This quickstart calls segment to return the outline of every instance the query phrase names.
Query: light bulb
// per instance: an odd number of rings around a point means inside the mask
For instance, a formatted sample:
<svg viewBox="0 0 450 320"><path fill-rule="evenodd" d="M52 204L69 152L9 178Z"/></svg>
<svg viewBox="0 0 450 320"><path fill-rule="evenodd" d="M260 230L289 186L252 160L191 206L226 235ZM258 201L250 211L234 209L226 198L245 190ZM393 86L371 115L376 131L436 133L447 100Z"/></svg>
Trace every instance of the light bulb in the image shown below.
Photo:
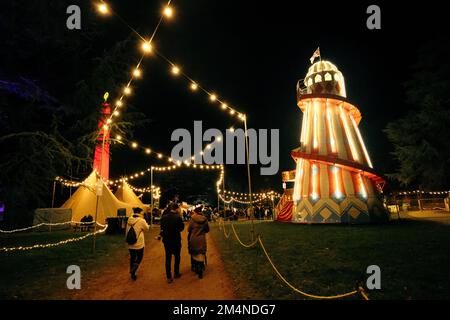
<svg viewBox="0 0 450 320"><path fill-rule="evenodd" d="M151 53L153 48L152 47L151 43L148 41L143 41L142 45L141 47L145 54L146 53Z"/></svg>
<svg viewBox="0 0 450 320"><path fill-rule="evenodd" d="M136 68L133 72L133 76L138 78L141 77L141 73L142 74L140 69L138 68Z"/></svg>
<svg viewBox="0 0 450 320"><path fill-rule="evenodd" d="M97 8L100 13L105 15L108 14L109 14L109 8L107 4L105 3L102 3L98 4Z"/></svg>
<svg viewBox="0 0 450 320"><path fill-rule="evenodd" d="M177 75L181 72L180 71L179 67L178 67L174 65L171 70L172 74Z"/></svg>
<svg viewBox="0 0 450 320"><path fill-rule="evenodd" d="M166 17L171 18L173 15L173 9L171 7L167 6L166 6L163 12L163 13Z"/></svg>

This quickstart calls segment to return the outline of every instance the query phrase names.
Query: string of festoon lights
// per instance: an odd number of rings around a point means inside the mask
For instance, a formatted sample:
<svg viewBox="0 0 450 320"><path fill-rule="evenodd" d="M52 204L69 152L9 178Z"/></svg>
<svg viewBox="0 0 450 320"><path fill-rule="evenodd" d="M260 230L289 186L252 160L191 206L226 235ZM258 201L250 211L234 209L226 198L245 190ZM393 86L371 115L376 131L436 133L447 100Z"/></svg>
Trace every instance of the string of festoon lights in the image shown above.
<svg viewBox="0 0 450 320"><path fill-rule="evenodd" d="M173 164L166 166L153 166L126 176L124 176L118 179L106 180L105 183L112 185L118 185L124 181L133 180L145 175L153 169L155 171L170 171L185 167L189 167L202 170L223 170L223 165L212 165L191 163L191 161L195 160L196 155L204 155L205 150L212 148L212 144L208 144L203 150L183 161L175 161L170 157L161 152L154 152L152 148L142 145L135 141L128 141L119 135L115 138L120 141L126 141L130 148L138 150L142 150L145 155L154 155L157 159L166 161ZM83 182L69 180L59 176L57 176L54 180L67 187L77 187L81 186L91 187L95 187L95 184L90 185ZM222 141L218 139L213 143Z"/></svg>
<svg viewBox="0 0 450 320"><path fill-rule="evenodd" d="M239 200L241 199L231 197L231 198L227 200L228 199L224 198L222 194L219 194L219 198L225 203L228 204L234 202L242 204L247 204L247 205L251 204L255 204L260 202L263 199L256 199L251 201Z"/></svg>
<svg viewBox="0 0 450 320"><path fill-rule="evenodd" d="M60 241L55 243L37 244L29 246L6 247L4 247L0 248L0 252L22 251L26 251L36 249L49 248L63 245L71 243L80 241L92 236L106 232L108 225L105 225L103 228L98 230L79 237L75 237Z"/></svg>
<svg viewBox="0 0 450 320"><path fill-rule="evenodd" d="M441 195L450 194L450 190L448 191L424 191L416 190L414 191L410 191L398 192L398 195L409 195L420 194L424 194Z"/></svg>
<svg viewBox="0 0 450 320"><path fill-rule="evenodd" d="M16 229L10 230L1 230L0 228L0 233L4 233L7 234L21 232L30 230L44 226L61 226L70 224L83 225L89 225L94 223L94 221L88 222L68 221L67 222L53 223L42 223L35 225L23 228ZM103 228L106 226L97 222L97 225Z"/></svg>
<svg viewBox="0 0 450 320"><path fill-rule="evenodd" d="M183 163L178 165L162 166L152 166L142 171L134 173L134 174L117 179L108 181L109 184L112 185L118 184L123 182L127 182L131 180L137 179L151 172L151 170L161 172L168 172L182 168L191 168L203 170L219 170L223 171L223 165L199 165L187 163L187 164Z"/></svg>
<svg viewBox="0 0 450 320"><path fill-rule="evenodd" d="M142 77L142 71L140 67L143 57L148 54L154 53L168 64L171 75L183 77L188 83L189 89L194 92L203 92L207 97L210 102L217 103L223 111L227 111L230 116L235 117L242 121L246 121L246 115L242 112L238 111L237 108L231 106L223 99L219 98L218 94L211 90L208 90L192 77L185 72L178 64L168 58L155 48L152 43L154 36L159 25L164 17L171 18L174 12L169 1L162 11L161 18L154 33L149 41L119 15L115 12L111 10L109 6L105 1L101 1L98 5L98 11L105 16L111 12L120 19L120 21L141 39L141 49L143 50L144 54L132 72L130 80L123 88L123 93L118 100L116 100L114 109L111 115L107 120L104 129L108 129L108 126L112 124L113 120L113 117L118 117L120 114L120 109L124 104L124 98L132 93L132 89L131 85L134 80Z"/></svg>
<svg viewBox="0 0 450 320"><path fill-rule="evenodd" d="M155 154L159 160L165 160L172 164L165 166L152 166L142 171L139 171L127 176L118 179L106 181L110 184L117 184L123 181L133 180L145 175L153 170L158 172L171 171L179 169L185 167L189 167L194 169L207 170L222 170L223 172L224 166L221 164L196 164L191 162L195 160L196 156L204 156L205 150L212 149L212 144L206 145L204 149L197 153L184 160L175 160L161 152L152 152L153 149L147 146L143 146L135 141L127 141L127 144L133 149L143 151L147 155ZM219 142L221 142L220 136L214 143ZM126 141L126 139L121 137L121 140Z"/></svg>
<svg viewBox="0 0 450 320"><path fill-rule="evenodd" d="M62 177L58 176L54 178L54 180L62 185L66 187L78 187L82 185L87 185L83 182L75 181L66 179Z"/></svg>
<svg viewBox="0 0 450 320"><path fill-rule="evenodd" d="M276 197L280 197L281 195L272 190L272 191L257 193L252 193L252 197L269 197L273 196ZM229 196L246 198L250 196L249 195L248 193L236 192L228 190L221 191L224 193L224 194Z"/></svg>
<svg viewBox="0 0 450 320"><path fill-rule="evenodd" d="M179 166L183 163L187 165L193 161L194 161L197 156L203 156L205 152L213 147L213 143L221 143L223 138L219 137L212 143L206 145L204 149L193 155L183 160L175 160L170 156L166 155L161 152L156 152L152 147L144 146L136 141L132 141L128 140L120 135L116 135L116 140L127 144L131 149L135 150L142 151L144 155L153 156L160 160L166 161L174 165L178 165ZM234 131L234 127L229 130Z"/></svg>
<svg viewBox="0 0 450 320"><path fill-rule="evenodd" d="M103 0L98 0L96 4L98 12L104 15L114 14L123 23L134 33L140 38L141 42L140 46L143 53L139 61L131 70L131 75L129 81L124 85L120 96L114 103L113 111L103 127L104 132L110 130L114 118L120 117L121 112L121 108L123 108L125 103L125 97L131 95L133 81L142 77L141 64L145 56L154 52L169 65L171 74L175 76L180 76L187 80L190 90L194 92L199 91L206 94L210 102L217 103L223 111L227 111L229 115L237 118L246 123L246 115L235 108L231 106L222 99L218 97L217 93L206 89L180 68L179 64L175 63L153 47L153 40L161 23L164 18L169 18L173 16L173 9L170 5L171 1L169 0L163 10L157 25L152 35L149 39L144 37L126 22L117 12L113 11L107 2ZM195 155L188 160L178 161L173 165L162 167L153 166L143 171L132 174L132 175L115 180L106 181L107 183L112 184L134 179L144 175L148 172L155 171L170 171L181 167L182 165L191 166L190 160L194 160ZM192 164L192 168L207 169L221 169L221 174L217 182L217 187L223 182L224 174L224 170L223 165L214 165ZM172 162L171 157L164 156L162 153L156 153L158 158L165 158L167 161ZM131 148L139 148L137 142L131 142ZM145 154L151 154L152 150L149 148L144 148ZM116 136L116 139L120 140L121 136ZM205 148L212 148L208 144ZM204 151L199 152L202 156ZM233 127L229 130L234 131Z"/></svg>
<svg viewBox="0 0 450 320"><path fill-rule="evenodd" d="M204 93L209 101L218 105L221 110L227 112L230 116L235 117L242 121L246 120L246 115L242 112L238 111L235 107L230 106L227 102L219 97L218 94L213 91L209 90L202 86L199 82L195 80L184 71L179 65L168 58L159 51L154 49L155 54L167 63L171 74L174 76L180 76L186 80L190 91L195 92L199 91Z"/></svg>
<svg viewBox="0 0 450 320"><path fill-rule="evenodd" d="M161 194L161 188L157 186L151 185L153 186L141 188L137 187L134 186L125 181L122 181L122 183L124 183L131 189L136 192L141 193L148 193L152 192L153 194L153 198L156 199L160 198ZM122 188L122 184L120 183L113 183L112 185L117 187L118 189Z"/></svg>
<svg viewBox="0 0 450 320"><path fill-rule="evenodd" d="M160 187L156 186L146 187L142 188L136 187L126 182L121 182L124 183L131 189L136 192L143 193L147 193L152 191L154 192L158 192L160 191ZM115 186L120 189L121 188L122 188L121 184L112 184Z"/></svg>
<svg viewBox="0 0 450 320"><path fill-rule="evenodd" d="M250 197L248 194L244 193L234 192L225 190L225 191L218 189L220 199L226 203L236 202L238 203L245 204L258 203L265 200L273 200L281 196L273 191L252 194L252 201L249 201Z"/></svg>
<svg viewBox="0 0 450 320"><path fill-rule="evenodd" d="M99 13L104 16L114 15L123 23L135 34L141 39L140 48L142 52L137 64L134 64L130 69L130 79L121 87L119 98L115 100L111 114L107 119L103 127L104 130L109 130L115 118L119 117L126 101L126 97L132 95L132 85L134 81L142 78L142 62L146 56L152 53L153 49L153 41L160 26L164 18L169 19L172 17L174 12L171 6L171 0L167 1L166 5L164 6L157 24L151 36L147 38L143 36L132 27L116 12L115 12L107 2L103 0L95 0L94 5ZM101 130L100 128L99 133L100 135Z"/></svg>
<svg viewBox="0 0 450 320"><path fill-rule="evenodd" d="M83 186L91 189L95 188L95 184L89 184L81 182L73 181L57 176L54 180L58 182L62 185L66 187L75 187ZM152 189L154 194L154 198L159 198L161 193L160 187L155 186L142 188L136 187L128 183L127 184L133 191L141 193L149 193ZM115 186L120 189L122 185L117 182L113 181L108 181L107 184ZM54 224L57 225L59 224Z"/></svg>
<svg viewBox="0 0 450 320"><path fill-rule="evenodd" d="M141 47L145 54L155 53L168 64L171 74L175 76L180 76L187 80L190 90L194 92L199 91L205 93L209 101L218 104L222 110L228 112L229 115L235 117L244 122L245 127L246 129L246 115L230 105L222 99L218 97L217 93L207 89L192 77L182 70L179 64L177 64L168 58L159 51L155 49L152 43L153 35L150 41L146 40L141 34L120 16L115 11L114 13L120 20L127 27L141 39ZM118 108L122 107L124 95L130 95L132 90L129 82L123 89L124 94L116 103L115 109L105 125L104 129L108 129L108 125L112 124L112 116L119 116ZM158 27L164 17L168 17L169 18L173 16L173 9L170 5L170 0L163 10L160 21L157 26ZM99 10L102 14L108 14L108 4L102 0ZM133 70L132 79L136 76L141 77L142 75L139 66ZM166 167L154 167L158 171L162 171L176 169L173 165ZM185 164L189 166L188 160L184 160ZM130 179L136 177L135 173ZM147 153L152 152L148 148ZM180 167L181 165L178 161L177 165ZM202 164L198 167L202 170ZM234 131L233 127L229 130ZM208 169L207 164L204 168ZM194 169L197 165L193 165ZM170 161L169 156L167 159Z"/></svg>

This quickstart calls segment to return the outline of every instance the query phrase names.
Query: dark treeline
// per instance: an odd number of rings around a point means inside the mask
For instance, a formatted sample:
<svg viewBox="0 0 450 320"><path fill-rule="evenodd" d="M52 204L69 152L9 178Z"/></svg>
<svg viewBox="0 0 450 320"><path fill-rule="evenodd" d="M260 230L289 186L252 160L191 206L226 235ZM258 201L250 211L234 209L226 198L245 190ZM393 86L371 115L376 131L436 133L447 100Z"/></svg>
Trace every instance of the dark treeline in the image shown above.
<svg viewBox="0 0 450 320"><path fill-rule="evenodd" d="M111 98L117 96L118 85L128 79L129 62L139 59L134 50L128 50L137 43L131 35L126 35L121 41L110 43L101 42L108 29L97 27L99 22L88 1L78 1L83 13L81 30L70 30L66 29L67 7L75 1L44 1L9 1L3 4L0 13L0 28L2 35L0 54L0 163L0 201L4 202L6 207L5 224L14 227L31 224L34 208L50 205L53 180L57 175L68 177L82 177L92 170L93 147L99 115L98 108L103 101L103 93L109 90ZM115 132L129 135L133 126L145 122L145 116L133 111L133 106L128 106L127 112L120 122L114 124Z"/></svg>

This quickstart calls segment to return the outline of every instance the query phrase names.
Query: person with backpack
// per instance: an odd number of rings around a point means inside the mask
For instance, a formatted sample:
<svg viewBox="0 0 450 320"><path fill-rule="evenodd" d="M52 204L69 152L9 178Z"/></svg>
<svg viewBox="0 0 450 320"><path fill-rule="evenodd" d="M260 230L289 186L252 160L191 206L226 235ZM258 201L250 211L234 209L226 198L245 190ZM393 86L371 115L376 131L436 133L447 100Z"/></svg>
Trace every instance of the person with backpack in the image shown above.
<svg viewBox="0 0 450 320"><path fill-rule="evenodd" d="M139 266L143 258L144 253L145 241L144 232L149 230L149 226L143 217L141 213L143 210L136 206L133 210L133 215L129 218L127 222L126 233L126 242L127 242L130 255L130 273L132 281L137 279L136 273Z"/></svg>
<svg viewBox="0 0 450 320"><path fill-rule="evenodd" d="M205 268L206 260L207 243L206 239L206 235L209 231L208 219L202 213L202 206L195 208L194 213L189 224L188 231L188 249L191 256L191 270L195 272L201 280L203 277L203 273Z"/></svg>
<svg viewBox="0 0 450 320"><path fill-rule="evenodd" d="M174 269L174 278L178 278L181 277L181 273L179 271L180 262L181 242L181 237L180 233L184 230L184 224L180 214L179 204L174 203L170 205L170 210L163 214L162 218L160 223L162 240L164 245L165 253L165 265L167 281L168 283L172 283L173 281L171 269L172 254L175 258Z"/></svg>

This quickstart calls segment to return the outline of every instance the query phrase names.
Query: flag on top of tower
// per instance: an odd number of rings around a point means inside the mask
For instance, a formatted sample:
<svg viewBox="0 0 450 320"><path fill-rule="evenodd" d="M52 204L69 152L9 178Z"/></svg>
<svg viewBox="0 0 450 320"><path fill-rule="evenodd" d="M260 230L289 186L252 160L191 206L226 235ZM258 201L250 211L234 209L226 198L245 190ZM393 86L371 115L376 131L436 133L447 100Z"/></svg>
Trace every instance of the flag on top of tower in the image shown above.
<svg viewBox="0 0 450 320"><path fill-rule="evenodd" d="M315 51L310 59L311 64L313 64L315 58L320 57L320 48L318 47Z"/></svg>

